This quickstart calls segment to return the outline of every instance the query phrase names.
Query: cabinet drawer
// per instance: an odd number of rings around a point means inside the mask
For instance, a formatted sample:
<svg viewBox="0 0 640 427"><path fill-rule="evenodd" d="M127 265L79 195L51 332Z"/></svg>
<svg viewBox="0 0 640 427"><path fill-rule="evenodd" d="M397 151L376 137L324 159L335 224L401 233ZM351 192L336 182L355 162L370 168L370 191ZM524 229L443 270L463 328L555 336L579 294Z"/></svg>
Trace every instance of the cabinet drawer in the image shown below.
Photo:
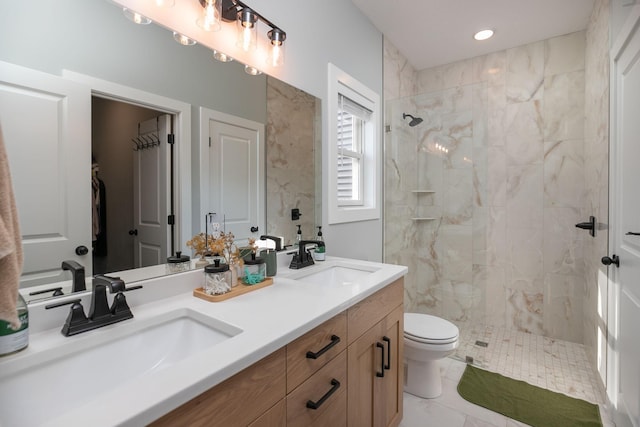
<svg viewBox="0 0 640 427"><path fill-rule="evenodd" d="M399 305L403 303L404 289L404 279L400 278L359 303L355 305L347 310L348 320L348 344L352 343L373 325L380 321Z"/></svg>
<svg viewBox="0 0 640 427"><path fill-rule="evenodd" d="M247 427L286 427L286 400L282 399L275 405L256 420Z"/></svg>
<svg viewBox="0 0 640 427"><path fill-rule="evenodd" d="M287 396L287 427L331 426L333 427L346 426L347 402L347 364L346 351L343 351L308 379L295 390ZM306 404L310 401L319 405L317 409L308 408Z"/></svg>
<svg viewBox="0 0 640 427"><path fill-rule="evenodd" d="M210 389L152 423L153 427L162 426L220 426L224 427L235 426L246 426L271 408L280 400L284 398L286 389L286 383L285 379L286 367L285 349L282 348L218 385Z"/></svg>
<svg viewBox="0 0 640 427"><path fill-rule="evenodd" d="M346 313L343 312L322 324L306 334L287 345L287 393L292 391L319 369L323 367L338 354L346 348L347 332ZM311 357L307 357L307 353L314 353Z"/></svg>

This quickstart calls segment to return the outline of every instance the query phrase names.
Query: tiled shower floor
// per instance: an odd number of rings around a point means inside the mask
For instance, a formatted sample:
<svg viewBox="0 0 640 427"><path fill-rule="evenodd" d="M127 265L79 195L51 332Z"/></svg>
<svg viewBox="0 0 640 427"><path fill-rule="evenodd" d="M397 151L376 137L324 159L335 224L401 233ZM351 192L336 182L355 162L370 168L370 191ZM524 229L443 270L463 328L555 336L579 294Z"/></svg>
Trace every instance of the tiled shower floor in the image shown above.
<svg viewBox="0 0 640 427"><path fill-rule="evenodd" d="M604 427L613 427L604 405L605 398L595 372L590 366L583 345L561 341L516 331L511 331L490 327L482 327L475 330L465 328L469 333L461 332L460 347L455 355L440 362L441 373L443 380L443 394L435 399L421 399L404 392L404 418L399 427L445 426L450 427L521 427L526 425L504 416L468 402L457 393L457 385L465 367L464 361L467 355L473 357L476 366L574 397L586 400L599 405ZM484 347L475 344L476 340L486 342L488 346Z"/></svg>
<svg viewBox="0 0 640 427"><path fill-rule="evenodd" d="M544 337L527 333L487 326L478 328L465 328L468 332L461 332L460 345L454 357L465 362L468 356L473 358L474 365L544 388L598 404L605 401L604 394L595 370L590 365L583 345ZM476 344L476 340L487 343L486 347Z"/></svg>

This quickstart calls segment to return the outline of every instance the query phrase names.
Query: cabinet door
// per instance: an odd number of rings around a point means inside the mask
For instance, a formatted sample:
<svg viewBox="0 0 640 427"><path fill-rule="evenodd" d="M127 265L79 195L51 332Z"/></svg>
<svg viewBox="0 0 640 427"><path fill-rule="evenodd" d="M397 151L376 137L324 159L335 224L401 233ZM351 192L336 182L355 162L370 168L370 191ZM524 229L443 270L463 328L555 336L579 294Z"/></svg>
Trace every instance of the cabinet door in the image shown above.
<svg viewBox="0 0 640 427"><path fill-rule="evenodd" d="M381 321L368 330L349 346L347 351L348 363L348 426L373 426L376 418L376 400L382 386L383 377L379 376L384 372L382 353L385 345L381 340L383 330Z"/></svg>
<svg viewBox="0 0 640 427"><path fill-rule="evenodd" d="M385 318L383 322L383 335L382 340L385 346L385 376L383 379L379 408L382 412L379 414L381 423L376 423L376 425L389 426L397 426L401 422L403 411L403 322L404 317L403 306L399 306Z"/></svg>

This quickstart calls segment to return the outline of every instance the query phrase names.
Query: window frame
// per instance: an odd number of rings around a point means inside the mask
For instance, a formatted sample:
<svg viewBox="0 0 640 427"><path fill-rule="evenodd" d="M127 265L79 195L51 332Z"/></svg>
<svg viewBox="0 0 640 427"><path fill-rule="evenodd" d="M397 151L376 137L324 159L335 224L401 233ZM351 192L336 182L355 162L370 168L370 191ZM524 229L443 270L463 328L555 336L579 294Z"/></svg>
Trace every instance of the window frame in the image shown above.
<svg viewBox="0 0 640 427"><path fill-rule="evenodd" d="M328 195L328 224L334 224L379 219L381 215L380 200L381 170L380 161L381 144L380 119L381 112L380 103L380 95L334 65L330 63L328 71L328 157L328 177L327 181ZM363 122L363 131L365 135L362 141L362 152L360 160L359 182L360 200L338 200L338 159L340 152L338 148L338 115L340 94L371 112L369 119Z"/></svg>

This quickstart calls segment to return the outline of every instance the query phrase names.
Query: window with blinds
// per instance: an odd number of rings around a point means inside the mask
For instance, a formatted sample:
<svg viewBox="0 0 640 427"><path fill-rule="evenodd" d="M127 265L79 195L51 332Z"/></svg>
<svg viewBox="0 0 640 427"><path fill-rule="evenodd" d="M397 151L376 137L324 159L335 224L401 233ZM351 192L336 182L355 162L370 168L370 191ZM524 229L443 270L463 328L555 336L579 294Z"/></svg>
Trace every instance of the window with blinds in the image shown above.
<svg viewBox="0 0 640 427"><path fill-rule="evenodd" d="M337 196L339 205L363 205L364 161L364 150L366 135L366 123L370 120L372 112L354 101L340 94L338 98L337 121Z"/></svg>

